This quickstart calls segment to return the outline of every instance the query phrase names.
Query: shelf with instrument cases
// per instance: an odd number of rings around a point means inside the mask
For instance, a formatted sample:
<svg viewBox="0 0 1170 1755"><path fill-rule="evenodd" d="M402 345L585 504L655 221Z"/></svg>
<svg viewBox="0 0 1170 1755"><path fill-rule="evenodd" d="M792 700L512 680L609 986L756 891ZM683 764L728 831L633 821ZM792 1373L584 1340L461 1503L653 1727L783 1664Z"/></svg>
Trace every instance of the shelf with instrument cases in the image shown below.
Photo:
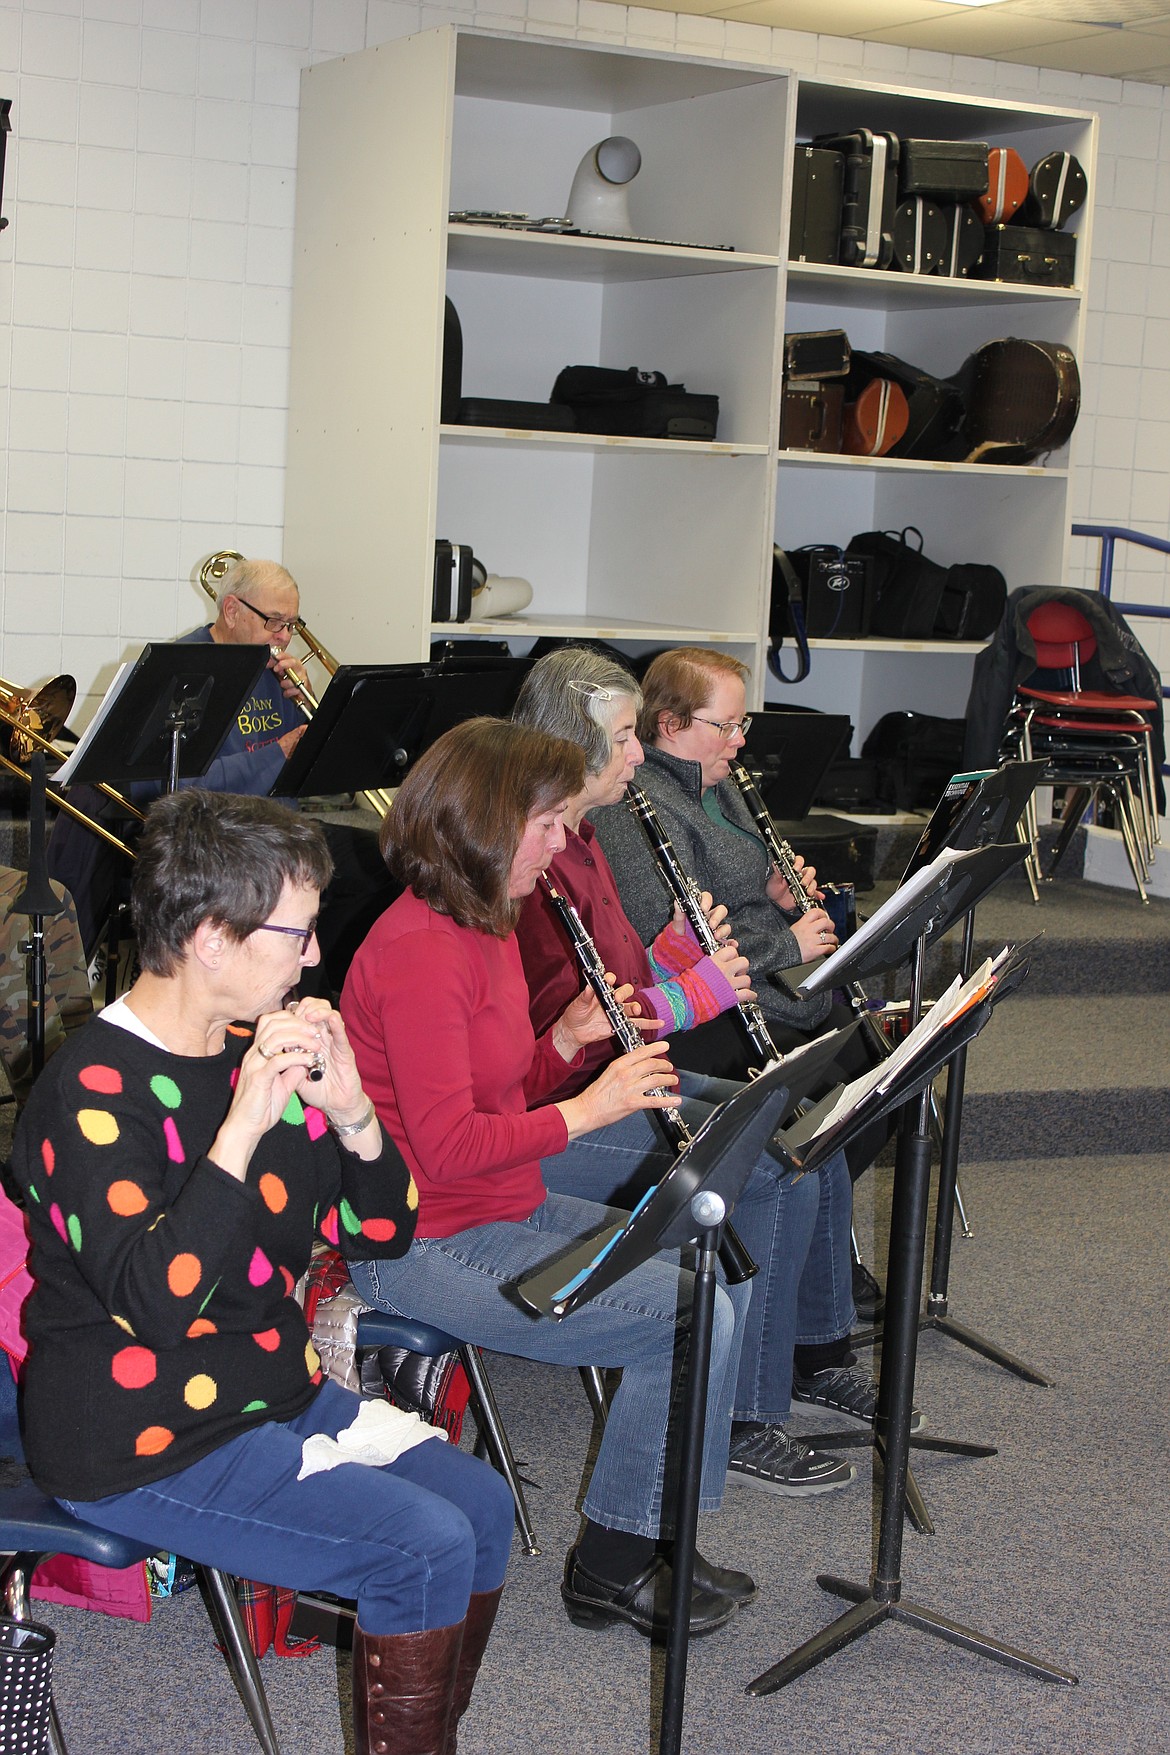
<svg viewBox="0 0 1170 1755"><path fill-rule="evenodd" d="M1075 151L1093 179L1093 116L852 82L809 81L780 69L448 25L305 69L300 113L284 559L298 577L326 644L344 659L413 660L427 657L433 635L506 638L520 652L542 634L609 638L633 653L675 642L718 644L753 667L752 704L764 698L772 542L840 541L863 529L919 526L934 559L991 559L1015 582L1054 582L1061 576L1068 518L1068 452L1031 467L845 458L779 451L779 376L785 330L844 327L856 348L893 352L945 375L981 342L1007 334L1064 341L1080 355L1084 310L1081 292L791 263L786 258L794 141L865 125L923 137L1014 143L1030 163L1057 146ZM720 397L715 441L631 438L443 420L444 298L454 303L463 335L462 396L543 403L566 365L632 366ZM766 691L783 702L843 691L841 705L912 704L915 661L936 677L972 661L970 644L817 642L811 686ZM452 219L466 212L563 214L578 162L600 140L619 133L637 141L643 164L628 193L637 238L576 237ZM468 543L489 571L531 581L534 601L522 616L451 625L430 615L435 538ZM1088 211L1076 217L1081 285L1090 263ZM951 711L965 695L965 681L950 681Z"/></svg>
<svg viewBox="0 0 1170 1755"><path fill-rule="evenodd" d="M788 261L786 271L785 331L844 329L854 350L888 353L943 378L954 375L981 345L1008 336L1065 345L1082 360L1098 123L1094 114L927 92L904 92L878 84L800 80L797 98L796 139L806 143L818 135L887 130L904 139L975 141L1016 148L1028 166L1057 149L1074 153L1088 173L1089 201L1064 227L1077 235L1076 286L1055 287ZM918 528L927 554L942 565L975 560L999 566L1009 586L1060 583L1065 578L1070 524L1069 495L1072 442L1025 465L779 451L775 540L787 549L813 543L846 544L858 531ZM797 686L768 678L768 701L850 711L859 745L882 711L905 706L955 717L966 700L972 657L982 643L906 642L878 639L814 641L811 677Z"/></svg>

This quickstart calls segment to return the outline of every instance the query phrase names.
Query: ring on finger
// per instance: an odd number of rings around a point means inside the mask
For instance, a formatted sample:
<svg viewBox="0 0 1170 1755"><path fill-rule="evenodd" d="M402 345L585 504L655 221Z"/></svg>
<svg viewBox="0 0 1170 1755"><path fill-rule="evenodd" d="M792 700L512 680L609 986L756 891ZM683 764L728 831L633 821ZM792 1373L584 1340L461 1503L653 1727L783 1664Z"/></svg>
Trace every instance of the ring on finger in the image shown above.
<svg viewBox="0 0 1170 1755"><path fill-rule="evenodd" d="M257 1049L262 1058L267 1061L273 1058L283 1051L279 1049L271 1049L262 1044L256 1043Z"/></svg>

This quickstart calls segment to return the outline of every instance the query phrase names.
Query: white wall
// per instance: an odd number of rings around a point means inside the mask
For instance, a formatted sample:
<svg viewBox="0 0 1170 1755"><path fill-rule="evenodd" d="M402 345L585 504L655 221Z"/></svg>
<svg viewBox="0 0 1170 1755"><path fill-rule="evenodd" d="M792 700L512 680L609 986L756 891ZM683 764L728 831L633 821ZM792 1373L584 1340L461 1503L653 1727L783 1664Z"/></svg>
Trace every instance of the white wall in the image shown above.
<svg viewBox="0 0 1170 1755"><path fill-rule="evenodd" d="M119 659L150 638L170 638L204 618L207 602L188 580L193 562L215 546L280 556L299 70L307 64L448 21L763 62L830 76L863 77L1099 110L1102 122L1084 407L1076 438L1075 515L1170 536L1170 102L1163 88L579 0L502 0L468 9L395 0L0 0L0 94L15 99L3 198L10 225L0 236L0 418L4 432L0 676L25 685L67 670L93 700ZM1126 560L1117 595L1170 602L1167 566L1142 554ZM1144 623L1141 637L1170 674L1170 623ZM1095 546L1083 542L1076 583L1092 583Z"/></svg>

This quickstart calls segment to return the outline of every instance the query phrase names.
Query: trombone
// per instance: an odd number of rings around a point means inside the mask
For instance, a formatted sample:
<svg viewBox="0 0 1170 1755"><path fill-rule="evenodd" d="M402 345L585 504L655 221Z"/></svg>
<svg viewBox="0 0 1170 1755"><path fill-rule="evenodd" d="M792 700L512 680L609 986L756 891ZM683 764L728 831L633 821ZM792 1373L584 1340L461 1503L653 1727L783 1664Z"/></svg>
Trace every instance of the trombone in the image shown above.
<svg viewBox="0 0 1170 1755"><path fill-rule="evenodd" d="M37 749L63 760L68 753L53 741L63 729L76 695L76 683L71 676L58 676L35 692L20 689L0 678L0 722L11 729L7 754L0 752L0 766L32 787L32 777L25 765ZM46 795L51 802L132 861L136 858L135 850L100 822L74 805L61 793L46 787ZM139 821L144 820L144 813L114 788L103 783L97 783L98 790Z"/></svg>
<svg viewBox="0 0 1170 1755"><path fill-rule="evenodd" d="M239 551L224 549L209 554L198 567L197 582L218 608L219 598L214 582L222 579L235 564L246 559ZM308 656L317 661L330 677L336 674L340 663L316 638L304 622L298 618L297 633L308 649ZM307 719L311 719L319 707L319 700L313 691L304 672L293 670L289 673L297 688L298 702ZM392 804L392 792L386 789L374 789L361 794L375 814L384 818ZM271 648L274 658L281 655L280 648Z"/></svg>

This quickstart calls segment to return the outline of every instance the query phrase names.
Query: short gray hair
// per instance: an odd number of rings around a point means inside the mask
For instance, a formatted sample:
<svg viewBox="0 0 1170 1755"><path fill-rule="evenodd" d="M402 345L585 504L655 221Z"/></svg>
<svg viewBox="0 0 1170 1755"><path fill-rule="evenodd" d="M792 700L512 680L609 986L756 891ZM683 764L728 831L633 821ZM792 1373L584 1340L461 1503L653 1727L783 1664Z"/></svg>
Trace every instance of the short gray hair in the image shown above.
<svg viewBox="0 0 1170 1755"><path fill-rule="evenodd" d="M632 673L615 661L584 647L565 647L545 654L526 675L513 712L513 720L575 743L584 753L587 776L597 776L608 763L612 750L611 728L618 701L629 700L637 713L642 704L642 692Z"/></svg>
<svg viewBox="0 0 1170 1755"><path fill-rule="evenodd" d="M299 594L299 586L289 571L278 563L267 559L257 558L240 560L232 565L220 579L217 600L221 609L226 596L244 597L252 591L270 586L291 589Z"/></svg>

